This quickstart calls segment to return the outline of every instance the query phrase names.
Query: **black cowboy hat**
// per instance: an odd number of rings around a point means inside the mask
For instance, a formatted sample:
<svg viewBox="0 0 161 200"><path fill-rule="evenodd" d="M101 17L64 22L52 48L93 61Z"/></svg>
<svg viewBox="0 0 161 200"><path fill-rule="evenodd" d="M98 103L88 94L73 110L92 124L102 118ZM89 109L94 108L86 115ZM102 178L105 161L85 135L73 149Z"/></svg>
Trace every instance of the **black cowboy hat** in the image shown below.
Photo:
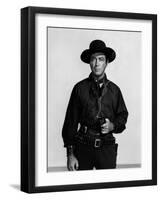
<svg viewBox="0 0 161 200"><path fill-rule="evenodd" d="M116 55L115 51L111 48L110 47L106 47L105 43L101 40L95 40L91 42L89 48L89 49L84 50L81 55L81 60L84 62L89 64L90 62L90 58L92 54L99 52L104 53L109 62L111 62L115 59Z"/></svg>

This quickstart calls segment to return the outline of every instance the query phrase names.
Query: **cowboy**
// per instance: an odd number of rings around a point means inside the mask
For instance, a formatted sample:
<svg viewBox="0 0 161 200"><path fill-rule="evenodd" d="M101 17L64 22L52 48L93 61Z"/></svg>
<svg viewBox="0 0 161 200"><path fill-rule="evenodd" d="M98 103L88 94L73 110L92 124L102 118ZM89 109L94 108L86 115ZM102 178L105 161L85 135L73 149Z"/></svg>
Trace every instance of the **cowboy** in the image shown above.
<svg viewBox="0 0 161 200"><path fill-rule="evenodd" d="M111 48L106 46L104 42L100 40L95 40L90 43L89 49L84 50L81 55L81 60L85 63L89 64L91 69L91 73L89 77L77 83L74 87L72 91L67 110L62 131L62 134L64 145L67 149L67 167L69 171L80 170L103 169L109 169L116 168L117 149L118 145L115 141L113 134L124 132L126 122L127 122L128 113L120 88L106 77L105 70L109 63L110 63L115 59L116 55L115 51Z"/></svg>

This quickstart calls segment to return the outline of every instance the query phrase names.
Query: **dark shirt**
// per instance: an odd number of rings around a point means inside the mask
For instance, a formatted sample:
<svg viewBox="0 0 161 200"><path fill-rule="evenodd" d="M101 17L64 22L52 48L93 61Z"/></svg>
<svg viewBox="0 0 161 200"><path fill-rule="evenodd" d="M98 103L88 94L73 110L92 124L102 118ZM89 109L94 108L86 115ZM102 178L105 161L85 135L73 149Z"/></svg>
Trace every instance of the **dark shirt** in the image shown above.
<svg viewBox="0 0 161 200"><path fill-rule="evenodd" d="M89 77L77 83L74 87L72 91L67 110L63 127L62 131L62 135L64 142L65 147L69 145L74 145L74 137L77 132L78 128L78 124L84 125L89 128L96 129L98 128L98 118L102 117L107 118L114 124L114 130L107 134L110 136L114 133L121 133L125 129L125 125L127 121L128 113L122 94L118 86L106 78L106 74L102 80L103 84L101 88L98 83L90 73Z"/></svg>

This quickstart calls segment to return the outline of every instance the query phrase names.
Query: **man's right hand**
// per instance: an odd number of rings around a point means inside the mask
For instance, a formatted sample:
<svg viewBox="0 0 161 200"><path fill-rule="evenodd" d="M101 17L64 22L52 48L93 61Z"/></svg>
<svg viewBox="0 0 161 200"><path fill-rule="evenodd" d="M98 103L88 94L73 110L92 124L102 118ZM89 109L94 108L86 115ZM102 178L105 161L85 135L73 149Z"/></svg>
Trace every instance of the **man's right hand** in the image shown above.
<svg viewBox="0 0 161 200"><path fill-rule="evenodd" d="M72 155L68 155L67 160L67 167L69 171L73 171L78 170L79 164L77 158L73 155L75 154L70 154Z"/></svg>

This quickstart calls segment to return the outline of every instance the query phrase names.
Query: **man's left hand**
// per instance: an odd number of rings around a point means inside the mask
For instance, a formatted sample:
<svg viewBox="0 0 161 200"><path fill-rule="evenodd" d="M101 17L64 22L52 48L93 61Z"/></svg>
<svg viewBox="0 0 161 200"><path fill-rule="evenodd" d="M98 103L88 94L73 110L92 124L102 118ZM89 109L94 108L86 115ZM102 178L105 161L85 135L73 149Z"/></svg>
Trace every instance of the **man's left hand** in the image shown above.
<svg viewBox="0 0 161 200"><path fill-rule="evenodd" d="M106 118L105 121L106 121L101 127L101 132L102 134L106 134L113 130L114 130L114 125L111 121L110 123L110 120Z"/></svg>

